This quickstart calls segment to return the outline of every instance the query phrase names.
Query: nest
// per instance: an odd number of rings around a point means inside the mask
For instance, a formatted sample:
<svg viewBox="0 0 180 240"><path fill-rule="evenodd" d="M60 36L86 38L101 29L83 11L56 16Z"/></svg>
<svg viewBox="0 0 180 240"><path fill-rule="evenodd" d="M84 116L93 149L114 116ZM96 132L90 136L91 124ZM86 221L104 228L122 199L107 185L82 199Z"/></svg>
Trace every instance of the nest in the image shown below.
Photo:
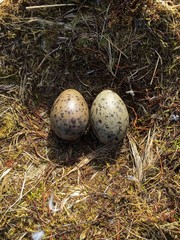
<svg viewBox="0 0 180 240"><path fill-rule="evenodd" d="M127 0L97 1L53 1L5 0L0 3L0 145L0 239L110 239L160 239L164 240L179 239L179 168L180 139L178 130L180 112L179 89L179 48L180 38L179 23L180 17L178 1L131 1ZM130 115L130 127L122 144L115 146L102 146L89 130L80 140L71 143L58 139L50 129L49 113L53 102L60 92L68 88L74 88L81 92L90 106L98 93L104 89L112 89L120 95L126 104Z"/></svg>

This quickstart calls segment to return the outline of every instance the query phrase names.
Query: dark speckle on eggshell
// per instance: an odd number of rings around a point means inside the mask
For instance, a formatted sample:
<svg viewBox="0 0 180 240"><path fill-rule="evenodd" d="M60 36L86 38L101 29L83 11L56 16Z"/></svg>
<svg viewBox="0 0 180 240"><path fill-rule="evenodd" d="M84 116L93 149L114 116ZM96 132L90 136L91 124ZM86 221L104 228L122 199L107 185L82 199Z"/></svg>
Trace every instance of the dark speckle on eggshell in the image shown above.
<svg viewBox="0 0 180 240"><path fill-rule="evenodd" d="M113 143L117 143L121 141L124 137L126 133L127 128L129 124L129 115L126 107L122 99L114 92L110 90L105 90L98 94L93 103L91 108L90 115L90 120L92 129L94 133L99 140L101 142L105 144Z"/></svg>
<svg viewBox="0 0 180 240"><path fill-rule="evenodd" d="M55 101L53 105L51 110L50 117L51 126L56 135L65 140L67 140L72 141L77 139L83 135L87 127L89 119L89 112L87 104L85 100L81 94L77 91L73 89L67 89L61 93Z"/></svg>

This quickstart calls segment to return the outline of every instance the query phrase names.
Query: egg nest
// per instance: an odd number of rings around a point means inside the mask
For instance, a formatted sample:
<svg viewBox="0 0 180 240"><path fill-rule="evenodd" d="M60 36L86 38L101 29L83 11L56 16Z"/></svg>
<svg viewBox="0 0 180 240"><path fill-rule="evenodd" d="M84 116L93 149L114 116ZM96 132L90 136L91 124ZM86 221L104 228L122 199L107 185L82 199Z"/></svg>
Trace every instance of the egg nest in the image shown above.
<svg viewBox="0 0 180 240"><path fill-rule="evenodd" d="M0 160L0 239L35 239L33 234L44 235L45 239L97 240L104 239L156 239L169 240L180 239L179 230L179 201L180 191L179 187L180 175L179 156L180 150L179 119L180 114L179 87L179 61L180 23L179 1L124 0L86 1L55 1L5 0L0 2ZM126 136L121 144L103 146L88 128L84 136L75 142L67 142L57 138L50 128L50 110L59 93L69 88L78 90L85 98L90 108L96 96L104 89L109 89L119 94L127 106L130 118L130 125Z"/></svg>

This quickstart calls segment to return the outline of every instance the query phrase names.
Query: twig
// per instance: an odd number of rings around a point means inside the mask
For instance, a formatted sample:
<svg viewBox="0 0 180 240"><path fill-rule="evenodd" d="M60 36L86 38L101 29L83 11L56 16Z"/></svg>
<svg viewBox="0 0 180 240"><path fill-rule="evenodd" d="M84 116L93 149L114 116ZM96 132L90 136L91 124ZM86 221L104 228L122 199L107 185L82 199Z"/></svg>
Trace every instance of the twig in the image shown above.
<svg viewBox="0 0 180 240"><path fill-rule="evenodd" d="M144 152L143 163L143 168L147 168L149 166L153 165L153 164L156 160L157 157L154 155L153 148L153 143L155 136L155 128L153 131L150 129L147 136L147 140ZM152 135L151 133L152 131Z"/></svg>
<svg viewBox="0 0 180 240"><path fill-rule="evenodd" d="M1 223L7 213L17 204L20 200L30 192L39 184L40 180L39 178L39 182L38 180L35 185L34 185L20 197L10 206L9 206L2 216L0 220Z"/></svg>
<svg viewBox="0 0 180 240"><path fill-rule="evenodd" d="M101 40L102 40L104 32L105 32L105 28L108 18L109 11L110 7L110 4L109 4L106 10L105 19L103 25L101 34L100 39Z"/></svg>
<svg viewBox="0 0 180 240"><path fill-rule="evenodd" d="M0 177L0 181L10 172L12 168L8 168L8 169L4 171Z"/></svg>
<svg viewBox="0 0 180 240"><path fill-rule="evenodd" d="M37 71L38 71L46 59L52 54L59 49L59 45L57 48L48 53L47 53L38 66L36 70Z"/></svg>
<svg viewBox="0 0 180 240"><path fill-rule="evenodd" d="M10 108L8 108L4 110L0 115L0 117L5 113L8 111L9 111Z"/></svg>
<svg viewBox="0 0 180 240"><path fill-rule="evenodd" d="M62 179L72 173L79 170L79 169L88 164L94 159L98 156L103 153L106 153L110 151L116 147L113 145L106 145L102 147L101 147L98 149L90 153L86 156L81 158L81 161L72 169L67 173L64 175L63 175L61 179Z"/></svg>
<svg viewBox="0 0 180 240"><path fill-rule="evenodd" d="M180 8L180 4L172 6L173 10L175 8L178 8L176 9Z"/></svg>
<svg viewBox="0 0 180 240"><path fill-rule="evenodd" d="M31 163L30 165L26 171L24 175L24 180L23 181L21 190L19 198L20 200L22 198L24 189L27 176L27 172L28 172L32 165Z"/></svg>
<svg viewBox="0 0 180 240"><path fill-rule="evenodd" d="M50 5L44 5L30 6L25 8L28 10L35 9L44 8L59 7L63 7L74 6L78 6L75 4L54 4Z"/></svg>
<svg viewBox="0 0 180 240"><path fill-rule="evenodd" d="M162 66L162 59L159 53L155 50L155 51L158 56L158 57L154 70L150 83L150 85L152 85L154 78L156 74L157 69L159 64L159 60Z"/></svg>
<svg viewBox="0 0 180 240"><path fill-rule="evenodd" d="M129 132L127 135L128 137L131 149L135 164L137 175L138 173L138 178L139 182L141 182L143 178L143 170L142 159L138 151L137 146L135 141Z"/></svg>
<svg viewBox="0 0 180 240"><path fill-rule="evenodd" d="M105 38L108 42L109 43L117 50L124 56L128 59L128 56L114 44L111 40L111 39L104 36L102 37Z"/></svg>

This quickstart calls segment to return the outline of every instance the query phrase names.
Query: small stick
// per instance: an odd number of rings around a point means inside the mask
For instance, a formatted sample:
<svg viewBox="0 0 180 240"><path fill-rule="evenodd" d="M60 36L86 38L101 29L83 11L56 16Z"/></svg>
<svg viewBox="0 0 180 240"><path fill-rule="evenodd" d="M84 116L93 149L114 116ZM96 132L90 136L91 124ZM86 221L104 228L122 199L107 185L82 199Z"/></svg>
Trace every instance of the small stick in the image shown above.
<svg viewBox="0 0 180 240"><path fill-rule="evenodd" d="M154 70L150 83L150 85L152 85L154 78L156 74L156 73L159 63L160 62L162 66L162 59L159 53L155 50L155 51L158 56L158 57Z"/></svg>
<svg viewBox="0 0 180 240"><path fill-rule="evenodd" d="M77 6L76 4L54 4L50 5L45 5L31 6L25 8L28 10L35 9L44 8L59 7Z"/></svg>
<svg viewBox="0 0 180 240"><path fill-rule="evenodd" d="M176 9L180 8L180 4L172 6L172 8L178 8Z"/></svg>

